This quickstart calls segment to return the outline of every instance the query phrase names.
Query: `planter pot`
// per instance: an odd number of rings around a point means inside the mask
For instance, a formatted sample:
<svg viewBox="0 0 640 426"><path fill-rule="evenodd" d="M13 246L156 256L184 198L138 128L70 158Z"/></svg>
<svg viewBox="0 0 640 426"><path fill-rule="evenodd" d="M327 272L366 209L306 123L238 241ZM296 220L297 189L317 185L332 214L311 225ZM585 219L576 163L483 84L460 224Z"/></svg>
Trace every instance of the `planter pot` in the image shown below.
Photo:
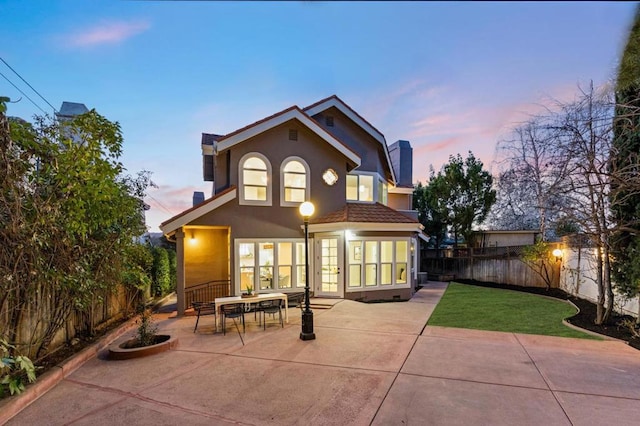
<svg viewBox="0 0 640 426"><path fill-rule="evenodd" d="M115 343L109 346L109 358L116 360L132 359L151 355L166 351L177 347L178 341L177 337L172 337L168 335L157 335L155 338L155 344L147 346L137 347L138 341L136 338L127 340L120 343Z"/></svg>
<svg viewBox="0 0 640 426"><path fill-rule="evenodd" d="M241 298L251 298L259 296L256 294L241 294Z"/></svg>

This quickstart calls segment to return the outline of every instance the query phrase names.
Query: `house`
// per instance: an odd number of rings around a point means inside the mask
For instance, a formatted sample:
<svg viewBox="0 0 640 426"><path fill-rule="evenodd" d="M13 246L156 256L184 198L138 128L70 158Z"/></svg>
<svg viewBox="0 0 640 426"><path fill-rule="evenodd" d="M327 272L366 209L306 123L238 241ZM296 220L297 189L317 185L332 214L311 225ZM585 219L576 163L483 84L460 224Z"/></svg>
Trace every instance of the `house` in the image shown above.
<svg viewBox="0 0 640 426"><path fill-rule="evenodd" d="M356 300L407 299L413 294L417 277L417 239L423 230L412 207L412 164L410 142L400 141L393 145L393 160L383 134L338 97L331 96L303 109L293 106L226 135L202 133L203 179L212 182L212 196L204 201L196 194L193 207L164 222L160 228L168 238L176 242L178 267L177 274L178 313L182 314L195 298L210 298L221 293L215 286L226 286L226 293L238 295L249 286L260 292L299 292L305 287L305 243L302 218L297 208L304 201L312 201L316 210L309 222L309 271L310 289L316 297L330 297Z"/></svg>
<svg viewBox="0 0 640 426"><path fill-rule="evenodd" d="M535 244L536 241L540 238L541 234L539 230L482 230L482 231L473 231L474 248L503 247L523 246Z"/></svg>

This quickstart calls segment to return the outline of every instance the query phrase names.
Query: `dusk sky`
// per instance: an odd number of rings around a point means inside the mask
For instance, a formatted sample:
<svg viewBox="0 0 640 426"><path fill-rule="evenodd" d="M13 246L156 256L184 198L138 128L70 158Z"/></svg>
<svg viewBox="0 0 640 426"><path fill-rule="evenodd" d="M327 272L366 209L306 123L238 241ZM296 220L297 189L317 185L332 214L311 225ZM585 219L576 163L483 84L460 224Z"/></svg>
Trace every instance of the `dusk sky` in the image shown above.
<svg viewBox="0 0 640 426"><path fill-rule="evenodd" d="M604 84L615 77L617 62L624 47L636 4L617 2L481 3L397 2L241 2L0 0L0 56L57 109L63 101L80 102L121 125L125 140L123 162L130 173L148 169L159 188L149 190L147 222L153 233L161 222L189 207L194 189L211 196L211 185L202 181L200 138L202 132L225 134L293 105L304 107L335 93L382 132L389 144L399 139L410 140L414 150L414 181L426 181L431 164L437 171L450 155L474 153L490 170L497 141L509 135L509 129L552 99L572 100L581 84ZM28 119L43 112L0 75L0 94L21 102L9 105L8 114ZM51 115L53 109L23 83L2 61L0 72L27 94L43 110Z"/></svg>

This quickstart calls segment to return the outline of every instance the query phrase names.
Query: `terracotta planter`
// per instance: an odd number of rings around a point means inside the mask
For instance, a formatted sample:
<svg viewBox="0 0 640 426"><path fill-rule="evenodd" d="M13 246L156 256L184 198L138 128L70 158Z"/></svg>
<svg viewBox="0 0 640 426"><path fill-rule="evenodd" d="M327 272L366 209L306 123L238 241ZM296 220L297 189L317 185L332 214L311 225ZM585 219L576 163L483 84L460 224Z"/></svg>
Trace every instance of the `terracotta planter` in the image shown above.
<svg viewBox="0 0 640 426"><path fill-rule="evenodd" d="M109 359L121 360L137 358L151 355L166 351L177 347L178 341L177 337L172 337L168 335L157 335L155 338L156 343L150 346L136 347L137 339L130 339L120 343L115 343L109 346Z"/></svg>

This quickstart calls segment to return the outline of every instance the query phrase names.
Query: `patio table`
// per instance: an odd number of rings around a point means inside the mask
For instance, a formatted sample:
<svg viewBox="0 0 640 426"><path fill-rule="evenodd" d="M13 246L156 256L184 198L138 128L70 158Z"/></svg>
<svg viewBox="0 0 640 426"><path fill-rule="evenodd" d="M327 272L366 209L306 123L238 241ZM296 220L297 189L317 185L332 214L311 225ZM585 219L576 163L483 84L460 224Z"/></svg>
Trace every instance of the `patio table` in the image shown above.
<svg viewBox="0 0 640 426"><path fill-rule="evenodd" d="M257 303L262 301L275 300L284 300L285 316L285 320L288 324L288 298L286 293L263 293L252 297L243 298L240 296L233 296L218 298L214 298L215 309L218 314L222 306L236 304L244 304ZM218 331L218 324L216 320L216 331Z"/></svg>

